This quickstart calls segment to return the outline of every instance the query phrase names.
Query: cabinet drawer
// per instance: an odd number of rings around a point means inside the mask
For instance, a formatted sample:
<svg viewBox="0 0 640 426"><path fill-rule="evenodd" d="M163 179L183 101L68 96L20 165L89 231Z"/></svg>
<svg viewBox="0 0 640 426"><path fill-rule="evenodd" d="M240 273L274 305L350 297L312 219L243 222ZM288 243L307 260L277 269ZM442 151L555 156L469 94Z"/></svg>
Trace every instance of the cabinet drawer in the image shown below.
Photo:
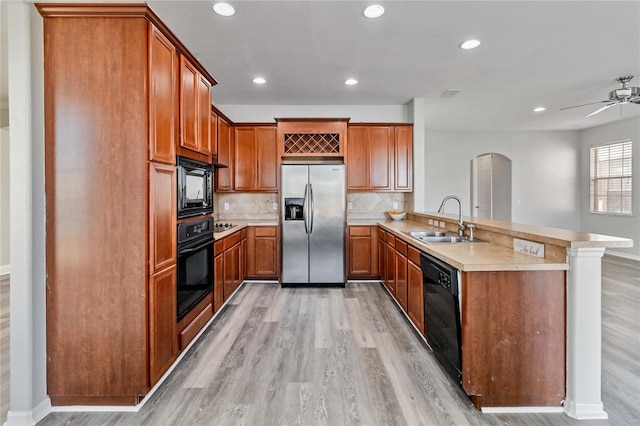
<svg viewBox="0 0 640 426"><path fill-rule="evenodd" d="M241 239L244 240L247 238L247 228L244 228L240 231Z"/></svg>
<svg viewBox="0 0 640 426"><path fill-rule="evenodd" d="M349 236L367 236L367 237L371 235L371 228L367 226L353 226L349 227Z"/></svg>
<svg viewBox="0 0 640 426"><path fill-rule="evenodd" d="M396 251L397 251L406 257L408 253L407 254L407 250L408 244L399 238L395 240L395 245Z"/></svg>
<svg viewBox="0 0 640 426"><path fill-rule="evenodd" d="M218 240L214 242L214 255L218 255L222 253L224 250L224 240Z"/></svg>
<svg viewBox="0 0 640 426"><path fill-rule="evenodd" d="M390 233L387 233L386 238L386 242L391 245L394 246L395 246L395 243L396 239L394 235Z"/></svg>
<svg viewBox="0 0 640 426"><path fill-rule="evenodd" d="M412 246L408 246L408 257L410 261L419 266L420 266L420 251Z"/></svg>
<svg viewBox="0 0 640 426"><path fill-rule="evenodd" d="M241 233L239 232L235 232L235 233L229 236L228 236L223 240L224 244L224 248L225 252L227 250L236 244L240 242L241 237Z"/></svg>
<svg viewBox="0 0 640 426"><path fill-rule="evenodd" d="M386 239L386 231L380 228L377 229L378 238L384 240Z"/></svg>
<svg viewBox="0 0 640 426"><path fill-rule="evenodd" d="M208 304L205 308L180 334L180 350L183 350L199 332L213 315L212 304Z"/></svg>
<svg viewBox="0 0 640 426"><path fill-rule="evenodd" d="M276 227L266 226L257 226L254 231L256 237L275 237L277 232L276 231Z"/></svg>

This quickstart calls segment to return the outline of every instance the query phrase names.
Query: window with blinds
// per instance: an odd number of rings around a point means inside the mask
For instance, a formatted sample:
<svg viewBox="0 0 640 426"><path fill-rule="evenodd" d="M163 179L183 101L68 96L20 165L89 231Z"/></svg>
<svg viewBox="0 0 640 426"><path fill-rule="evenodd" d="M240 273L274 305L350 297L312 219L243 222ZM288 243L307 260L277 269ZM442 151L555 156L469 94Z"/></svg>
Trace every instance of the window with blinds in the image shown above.
<svg viewBox="0 0 640 426"><path fill-rule="evenodd" d="M598 213L624 215L632 215L632 143L630 139L601 146L590 147L590 213Z"/></svg>

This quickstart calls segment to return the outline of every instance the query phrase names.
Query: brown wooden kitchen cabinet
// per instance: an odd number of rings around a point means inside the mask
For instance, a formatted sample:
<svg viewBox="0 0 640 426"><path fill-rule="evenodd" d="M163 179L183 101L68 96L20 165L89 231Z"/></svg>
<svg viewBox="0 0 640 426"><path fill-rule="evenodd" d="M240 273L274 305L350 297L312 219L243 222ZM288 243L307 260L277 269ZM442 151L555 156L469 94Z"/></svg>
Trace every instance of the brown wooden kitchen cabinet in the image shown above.
<svg viewBox="0 0 640 426"><path fill-rule="evenodd" d="M246 229L241 229L221 239L217 239L214 244L214 284L213 307L214 312L217 312L220 308L230 297L240 285L244 279L246 267L244 254L246 249L247 233Z"/></svg>
<svg viewBox="0 0 640 426"><path fill-rule="evenodd" d="M47 391L53 405L137 405L176 357L175 256L175 157L179 132L179 55L189 59L199 74L212 84L214 80L145 4L60 4L45 3L35 5L43 18L44 46L44 91L47 283L46 287ZM80 114L69 114L68 105L84 105ZM105 39L110 50L118 55L105 54ZM105 70L109 70L109 79L104 79ZM85 235L78 239L78 229Z"/></svg>
<svg viewBox="0 0 640 426"><path fill-rule="evenodd" d="M377 232L378 242L377 240L378 248L378 268L380 277L383 284L387 278L386 263L385 259L386 249L386 232L378 226Z"/></svg>
<svg viewBox="0 0 640 426"><path fill-rule="evenodd" d="M170 164L175 164L176 143L178 136L178 90L179 56L175 45L153 25L149 25L150 38L149 53L150 60L149 77L149 138L150 160Z"/></svg>
<svg viewBox="0 0 640 426"><path fill-rule="evenodd" d="M150 162L149 169L150 176L149 205L149 237L150 275L176 264L176 246L177 242L176 227L177 208L176 204L177 196L177 182L175 166Z"/></svg>
<svg viewBox="0 0 640 426"><path fill-rule="evenodd" d="M248 227L247 238L247 278L256 279L278 279L279 275L279 228L276 226L253 226Z"/></svg>
<svg viewBox="0 0 640 426"><path fill-rule="evenodd" d="M278 190L278 164L275 126L234 125L235 154L234 159L234 191L268 191L273 192Z"/></svg>
<svg viewBox="0 0 640 426"><path fill-rule="evenodd" d="M407 256L407 243L397 237L395 240L395 247L396 251L395 256L395 296L398 302L404 311L407 312L407 263L408 265Z"/></svg>
<svg viewBox="0 0 640 426"><path fill-rule="evenodd" d="M421 333L425 336L424 319L424 301L423 280L420 262L420 251L409 244L408 249L407 282L407 307L406 312L410 319Z"/></svg>
<svg viewBox="0 0 640 426"><path fill-rule="evenodd" d="M212 105L211 107L210 128L210 146L212 158L213 160L218 161L218 115Z"/></svg>
<svg viewBox="0 0 640 426"><path fill-rule="evenodd" d="M565 314L566 298L565 271L484 271L480 272L462 272L461 292L462 318L462 385L476 407L552 406L560 407L565 396L565 349L566 327Z"/></svg>
<svg viewBox="0 0 640 426"><path fill-rule="evenodd" d="M216 192L229 192L233 190L233 175L234 165L233 156L234 150L232 129L229 121L220 115L218 115L218 162L228 167L226 168L220 168L216 167L215 172L215 188Z"/></svg>
<svg viewBox="0 0 640 426"><path fill-rule="evenodd" d="M178 345L176 329L176 264L164 270L151 276L149 283L149 342L150 378L152 384L156 383L168 369L176 358L178 351Z"/></svg>
<svg viewBox="0 0 640 426"><path fill-rule="evenodd" d="M180 60L180 147L190 150L191 153L180 152L193 157L193 153L202 154L204 158L198 156L193 158L208 161L210 154L210 126L211 112L210 83L199 71L191 61L182 54Z"/></svg>
<svg viewBox="0 0 640 426"><path fill-rule="evenodd" d="M385 264L386 276L385 283L387 287L391 294L395 297L396 289L396 265L395 236L390 233L386 233L385 256Z"/></svg>
<svg viewBox="0 0 640 426"><path fill-rule="evenodd" d="M348 128L347 164L347 189L362 191L389 191L410 192L412 188L412 125L404 125L350 124Z"/></svg>
<svg viewBox="0 0 640 426"><path fill-rule="evenodd" d="M393 139L392 126L376 126L372 125L360 126L351 125L348 129L347 164L347 190L388 190L392 189L393 145Z"/></svg>
<svg viewBox="0 0 640 426"><path fill-rule="evenodd" d="M279 158L296 158L305 157L314 159L323 158L344 158L346 154L347 124L349 119L335 118L320 118L316 119L300 118L277 118L277 141Z"/></svg>
<svg viewBox="0 0 640 426"><path fill-rule="evenodd" d="M349 226L347 229L347 243L348 247L347 252L348 274L348 278L355 279L366 279L377 278L380 274L378 264L378 245L377 226Z"/></svg>

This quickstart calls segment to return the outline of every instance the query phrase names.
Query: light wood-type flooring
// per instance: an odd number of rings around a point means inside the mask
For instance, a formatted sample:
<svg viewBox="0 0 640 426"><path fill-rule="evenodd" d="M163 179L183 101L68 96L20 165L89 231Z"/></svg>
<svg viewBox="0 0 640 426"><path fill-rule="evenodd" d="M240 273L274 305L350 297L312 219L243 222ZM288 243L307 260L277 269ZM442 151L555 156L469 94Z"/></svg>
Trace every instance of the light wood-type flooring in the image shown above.
<svg viewBox="0 0 640 426"><path fill-rule="evenodd" d="M152 398L138 413L52 413L39 424L111 425L116 424L183 425L315 425L380 425L384 424L411 425L640 425L640 270L639 263L606 256L603 265L603 400L609 421L580 422L561 414L484 414L475 410L460 388L452 384L380 283L348 283L346 288L281 288L276 284L247 283L214 322Z"/></svg>

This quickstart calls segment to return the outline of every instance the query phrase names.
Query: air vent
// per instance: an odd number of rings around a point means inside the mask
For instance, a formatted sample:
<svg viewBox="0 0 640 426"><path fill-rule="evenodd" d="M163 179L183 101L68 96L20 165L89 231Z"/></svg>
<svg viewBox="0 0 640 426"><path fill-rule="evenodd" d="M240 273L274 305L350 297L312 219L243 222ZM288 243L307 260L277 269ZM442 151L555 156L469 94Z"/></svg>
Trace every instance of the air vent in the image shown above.
<svg viewBox="0 0 640 426"><path fill-rule="evenodd" d="M442 98L450 98L454 97L461 92L461 90L455 89L447 89L449 90L445 90L440 96Z"/></svg>

